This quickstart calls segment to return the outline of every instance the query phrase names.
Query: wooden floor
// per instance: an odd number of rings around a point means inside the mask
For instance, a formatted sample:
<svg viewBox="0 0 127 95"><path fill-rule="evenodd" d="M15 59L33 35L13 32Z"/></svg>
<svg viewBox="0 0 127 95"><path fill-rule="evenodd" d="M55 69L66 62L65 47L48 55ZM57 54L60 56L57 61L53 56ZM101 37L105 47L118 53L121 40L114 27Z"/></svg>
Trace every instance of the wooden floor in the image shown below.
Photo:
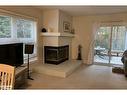
<svg viewBox="0 0 127 95"><path fill-rule="evenodd" d="M76 71L66 78L62 78L56 77L51 76L42 74L33 73L32 76L35 79L33 80L28 80L28 86L24 89L127 89L127 80L124 75L120 74L112 73L112 69L111 67L95 65L88 66L84 65L81 65Z"/></svg>

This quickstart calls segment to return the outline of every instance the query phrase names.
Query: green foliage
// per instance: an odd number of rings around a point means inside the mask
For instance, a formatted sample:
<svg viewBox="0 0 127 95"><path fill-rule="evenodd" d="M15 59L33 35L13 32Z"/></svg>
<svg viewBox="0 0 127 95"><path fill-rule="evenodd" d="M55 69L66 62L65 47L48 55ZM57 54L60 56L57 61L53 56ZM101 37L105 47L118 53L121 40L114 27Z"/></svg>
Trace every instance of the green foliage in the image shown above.
<svg viewBox="0 0 127 95"><path fill-rule="evenodd" d="M0 38L10 38L11 36L11 18L9 17L0 16Z"/></svg>
<svg viewBox="0 0 127 95"><path fill-rule="evenodd" d="M32 26L30 21L25 20L21 19L19 19L16 21L17 29L17 38L31 38L31 33L32 29L31 31Z"/></svg>
<svg viewBox="0 0 127 95"><path fill-rule="evenodd" d="M11 26L11 20L12 22L11 17L4 16L0 16L0 38L11 38L11 31L12 33L11 29L13 26L13 25L17 27L13 27L16 29L17 34L17 38L31 38L32 28L32 22L27 20L21 19L17 19L15 24L15 21L14 24L13 22Z"/></svg>
<svg viewBox="0 0 127 95"><path fill-rule="evenodd" d="M95 47L99 47L98 46L102 48L109 49L110 40L111 38L110 39L111 35L111 29L112 27L112 43L111 41L112 45L111 50L124 50L125 49L125 45L126 31L126 27L124 26L115 26L111 27L111 26L109 27L100 27L98 32L96 33L98 33L97 36L96 40Z"/></svg>
<svg viewBox="0 0 127 95"><path fill-rule="evenodd" d="M95 45L96 47L99 46L102 48L108 49L109 47L109 36L110 36L108 31L106 31L110 29L107 27L100 27L99 32L98 30L98 35L97 36Z"/></svg>

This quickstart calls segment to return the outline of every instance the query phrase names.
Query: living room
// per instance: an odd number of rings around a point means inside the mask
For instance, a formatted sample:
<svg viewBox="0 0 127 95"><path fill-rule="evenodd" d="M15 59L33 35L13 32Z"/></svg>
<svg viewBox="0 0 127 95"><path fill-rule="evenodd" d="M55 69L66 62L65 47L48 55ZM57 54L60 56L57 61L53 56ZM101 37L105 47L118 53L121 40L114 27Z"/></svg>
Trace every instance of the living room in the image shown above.
<svg viewBox="0 0 127 95"><path fill-rule="evenodd" d="M36 23L36 29L34 29L36 32L32 40L22 40L25 42L30 42L34 43L34 48L35 50L33 55L30 59L30 76L35 80L28 80L28 84L26 87L26 85L20 88L21 89L125 89L127 88L126 79L124 75L125 74L117 74L112 72L112 68L115 64L110 64L110 62L104 65L100 63L99 63L95 65L93 59L94 61L94 38L96 30L102 25L105 26L106 24L110 25L116 23L114 24L121 25L126 25L127 7L125 6L70 6L1 6L0 9L0 14L3 16L10 16L10 17L15 19L19 18L27 20ZM46 60L45 49L47 45L49 49L49 45L52 50L60 48L60 51L63 47L67 47L68 44L68 49L64 48L62 52L65 58L64 60L57 61L59 63L49 64L45 64ZM68 63L67 67L70 71L66 74L62 76L61 69L59 72L59 66L64 63ZM51 52L47 51L47 54L49 54L48 58L56 56L56 53L51 56ZM0 41L2 43L6 43L5 39ZM27 64L27 57L24 62L26 66ZM50 68L56 68L56 71L54 71ZM80 58L77 57L80 52ZM75 66L74 69L71 67ZM47 71L43 71L42 68L45 70ZM78 64L79 65L74 65L74 64ZM67 53L65 53L66 51L67 49ZM64 69L65 71L66 73L66 69ZM64 67L63 64L62 67ZM12 42L7 42L10 43Z"/></svg>

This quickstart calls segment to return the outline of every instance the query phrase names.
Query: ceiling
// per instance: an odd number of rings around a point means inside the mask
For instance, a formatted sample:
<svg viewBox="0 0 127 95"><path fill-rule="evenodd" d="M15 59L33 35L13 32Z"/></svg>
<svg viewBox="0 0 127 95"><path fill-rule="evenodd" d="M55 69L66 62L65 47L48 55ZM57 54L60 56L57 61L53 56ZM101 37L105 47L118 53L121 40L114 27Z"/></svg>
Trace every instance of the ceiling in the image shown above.
<svg viewBox="0 0 127 95"><path fill-rule="evenodd" d="M38 6L37 8L44 10L47 9L59 9L73 16L77 16L90 15L97 15L110 14L123 13L127 13L127 6Z"/></svg>

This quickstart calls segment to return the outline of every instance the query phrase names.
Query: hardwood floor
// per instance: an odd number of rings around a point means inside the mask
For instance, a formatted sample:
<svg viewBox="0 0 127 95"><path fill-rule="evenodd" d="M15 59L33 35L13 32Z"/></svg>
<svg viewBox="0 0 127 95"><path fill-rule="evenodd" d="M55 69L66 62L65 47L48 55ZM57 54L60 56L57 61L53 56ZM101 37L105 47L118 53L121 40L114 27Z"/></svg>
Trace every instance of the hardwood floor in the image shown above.
<svg viewBox="0 0 127 95"><path fill-rule="evenodd" d="M32 76L35 79L33 80L28 80L28 84L30 84L25 88L28 89L127 89L127 80L125 76L121 74L112 73L112 67L103 66L95 65L85 66L87 65L81 65L78 69L69 76L66 78L62 78L50 76L42 74L33 73Z"/></svg>

